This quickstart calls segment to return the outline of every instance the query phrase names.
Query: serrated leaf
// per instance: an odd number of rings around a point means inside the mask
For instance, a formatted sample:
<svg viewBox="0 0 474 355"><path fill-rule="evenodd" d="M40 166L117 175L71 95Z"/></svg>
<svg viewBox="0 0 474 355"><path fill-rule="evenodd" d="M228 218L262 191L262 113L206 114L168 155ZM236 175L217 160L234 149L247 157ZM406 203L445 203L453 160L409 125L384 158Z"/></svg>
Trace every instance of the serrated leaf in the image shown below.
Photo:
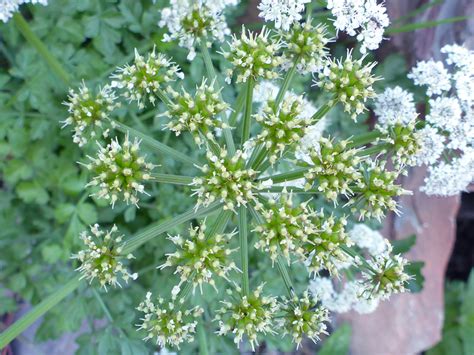
<svg viewBox="0 0 474 355"><path fill-rule="evenodd" d="M27 203L33 203L44 204L48 202L49 196L47 192L38 182L34 181L25 181L19 183L16 188L16 192L21 199Z"/></svg>
<svg viewBox="0 0 474 355"><path fill-rule="evenodd" d="M19 180L32 178L33 170L30 165L18 159L14 159L7 162L6 166L3 172L3 176L4 180L10 184L16 184Z"/></svg>
<svg viewBox="0 0 474 355"><path fill-rule="evenodd" d="M71 216L72 216L76 209L76 207L72 204L68 203L64 203L57 206L54 212L55 219L60 223L64 223L69 220Z"/></svg>

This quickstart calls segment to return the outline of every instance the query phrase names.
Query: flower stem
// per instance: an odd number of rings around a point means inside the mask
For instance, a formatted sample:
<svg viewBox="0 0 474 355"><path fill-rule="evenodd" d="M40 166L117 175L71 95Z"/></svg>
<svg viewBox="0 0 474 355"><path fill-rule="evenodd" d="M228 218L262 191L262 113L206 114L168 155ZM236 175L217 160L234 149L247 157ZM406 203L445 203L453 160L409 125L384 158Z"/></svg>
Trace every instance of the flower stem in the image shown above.
<svg viewBox="0 0 474 355"><path fill-rule="evenodd" d="M375 130L370 132L362 134L358 136L353 137L350 144L348 144L347 148L353 148L365 145L366 144L371 143L378 138L379 138L383 136L381 132L377 130Z"/></svg>
<svg viewBox="0 0 474 355"><path fill-rule="evenodd" d="M249 77L247 82L245 104L245 111L243 119L242 127L242 131L241 144L242 145L249 139L250 135L250 128L252 109L253 91L255 82L253 78Z"/></svg>
<svg viewBox="0 0 474 355"><path fill-rule="evenodd" d="M115 120L111 120L112 126L125 133L129 132L130 134L143 140L144 143L158 152L166 156L169 156L184 163L195 165L200 165L199 161L196 160L187 155L176 150L164 144L137 130Z"/></svg>
<svg viewBox="0 0 474 355"><path fill-rule="evenodd" d="M298 56L290 70L286 73L284 80L282 84L275 100L274 107L274 112L277 112L280 104L282 101L290 85L296 71L297 66L300 60L300 56Z"/></svg>
<svg viewBox="0 0 474 355"><path fill-rule="evenodd" d="M206 330L203 323L204 321L203 319L202 321L198 323L197 330L198 339L199 347L199 354L202 355L209 355L207 338L206 334Z"/></svg>
<svg viewBox="0 0 474 355"><path fill-rule="evenodd" d="M308 172L308 168L300 168L294 170L290 172L279 174L271 176L263 177L259 178L260 181L270 179L272 180L274 184L279 183L296 180L300 178L303 178L306 172Z"/></svg>
<svg viewBox="0 0 474 355"><path fill-rule="evenodd" d="M200 47L203 58L206 68L209 77L212 82L216 85L220 96L220 90L221 86L218 81L217 75L206 43L207 42L204 38L199 41L200 43ZM223 131L224 136L229 154L232 156L235 152L235 146L232 134L229 127L225 127ZM223 122L228 125L227 115L221 114L220 116Z"/></svg>
<svg viewBox="0 0 474 355"><path fill-rule="evenodd" d="M64 69L60 63L51 53L45 45L35 33L31 29L28 23L21 14L20 12L16 12L13 16L13 20L15 24L18 29L29 43L37 50L40 55L50 67L53 72L67 85L70 85L70 78L68 73Z"/></svg>
<svg viewBox="0 0 474 355"><path fill-rule="evenodd" d="M234 105L232 113L230 116L229 121L229 125L233 128L236 124L238 116L241 112L244 106L245 102L245 90L241 90L238 95L234 103Z"/></svg>
<svg viewBox="0 0 474 355"><path fill-rule="evenodd" d="M334 100L332 100L320 107L318 111L312 116L312 119L313 123L316 123L334 107Z"/></svg>
<svg viewBox="0 0 474 355"><path fill-rule="evenodd" d="M155 174L151 174L153 181L157 182L173 184L178 185L189 185L193 182L193 177L192 177L177 175L168 174L154 173Z"/></svg>
<svg viewBox="0 0 474 355"><path fill-rule="evenodd" d="M249 296L249 285L248 262L248 234L247 207L242 205L241 204L239 211L239 227L240 249L241 258L242 278L242 295Z"/></svg>
<svg viewBox="0 0 474 355"><path fill-rule="evenodd" d="M380 153L385 151L389 151L391 149L392 145L388 144L379 144L365 149L358 152L358 155L361 156L368 156Z"/></svg>
<svg viewBox="0 0 474 355"><path fill-rule="evenodd" d="M161 88L157 88L157 95L164 104L168 107L170 107L172 103L171 99L168 96Z"/></svg>

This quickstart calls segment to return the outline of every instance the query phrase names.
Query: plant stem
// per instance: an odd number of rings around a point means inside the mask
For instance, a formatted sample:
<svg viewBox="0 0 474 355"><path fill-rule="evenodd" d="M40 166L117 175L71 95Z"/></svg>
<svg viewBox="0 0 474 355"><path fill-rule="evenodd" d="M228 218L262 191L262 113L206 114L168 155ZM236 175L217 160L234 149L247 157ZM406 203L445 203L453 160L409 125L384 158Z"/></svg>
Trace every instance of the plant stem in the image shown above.
<svg viewBox="0 0 474 355"><path fill-rule="evenodd" d="M316 123L334 107L334 100L332 100L320 107L318 111L312 116L312 119L313 123Z"/></svg>
<svg viewBox="0 0 474 355"><path fill-rule="evenodd" d="M357 136L356 136L351 139L351 143L347 146L348 149L357 147L362 146L366 144L371 143L378 138L382 137L383 135L380 131L376 130L370 132Z"/></svg>
<svg viewBox="0 0 474 355"><path fill-rule="evenodd" d="M168 183L178 185L189 185L192 183L193 179L192 177L177 175L165 174L155 173L150 175L152 176L154 182Z"/></svg>
<svg viewBox="0 0 474 355"><path fill-rule="evenodd" d="M362 262L362 263L365 267L367 269L374 274L377 274L377 271L371 266L368 263L365 258L354 250L344 245L341 245L341 248L345 253L354 258L356 258Z"/></svg>
<svg viewBox="0 0 474 355"><path fill-rule="evenodd" d="M241 205L239 209L239 227L240 249L241 260L242 276L242 296L249 296L249 285L248 262L248 239L247 210L246 206Z"/></svg>
<svg viewBox="0 0 474 355"><path fill-rule="evenodd" d="M310 169L306 168L300 168L294 170L290 172L284 173L266 177L262 177L258 179L260 181L270 179L272 180L274 184L279 183L296 180L300 178L303 178L305 174Z"/></svg>
<svg viewBox="0 0 474 355"><path fill-rule="evenodd" d="M252 109L253 91L255 82L253 78L249 77L247 83L246 92L245 107L245 111L242 124L242 128L241 145L243 145L249 139L250 135L250 129Z"/></svg>
<svg viewBox="0 0 474 355"><path fill-rule="evenodd" d="M454 23L467 20L472 17L468 16L459 16L457 17L453 17L445 19L433 21L427 21L419 23L413 23L398 27L388 27L385 31L384 35L391 35L401 33L411 32L416 30L430 28L445 24Z"/></svg>
<svg viewBox="0 0 474 355"><path fill-rule="evenodd" d="M115 323L113 318L110 312L103 299L99 293L95 288L92 288L92 292L97 300L103 311L110 323L110 325L114 326L119 332L122 337L126 339L126 335L125 333L119 326L115 326Z"/></svg>
<svg viewBox="0 0 474 355"><path fill-rule="evenodd" d="M358 155L361 156L368 156L380 153L386 151L391 150L389 149L393 146L389 144L379 144L365 149L358 152Z"/></svg>
<svg viewBox="0 0 474 355"><path fill-rule="evenodd" d="M238 95L235 101L232 113L230 116L229 121L229 125L233 128L236 124L238 116L241 112L245 103L245 90L241 90Z"/></svg>
<svg viewBox="0 0 474 355"><path fill-rule="evenodd" d="M298 187L290 186L274 186L269 188L255 191L255 193L263 194L268 193L282 193L283 191L287 191L291 193L298 194L310 194L312 195L317 194L321 194L321 192L317 188L311 189L306 190Z"/></svg>
<svg viewBox="0 0 474 355"><path fill-rule="evenodd" d="M82 283L78 276L75 277L44 299L21 318L14 323L2 333L0 335L0 349L2 349L43 315L74 291Z"/></svg>
<svg viewBox="0 0 474 355"><path fill-rule="evenodd" d="M111 120L112 126L125 133L129 132L130 134L143 140L144 143L151 148L164 155L165 156L169 156L184 163L195 165L200 165L199 161L195 160L187 155L176 150L164 144L137 130L115 120Z"/></svg>
<svg viewBox="0 0 474 355"><path fill-rule="evenodd" d="M274 112L277 112L280 105L290 85L296 71L297 66L300 60L300 56L298 56L290 70L286 73L284 80L282 84L275 100L274 107Z"/></svg>
<svg viewBox="0 0 474 355"><path fill-rule="evenodd" d="M70 85L70 78L68 73L64 69L60 63L51 53L45 45L35 33L31 29L27 21L23 17L20 12L16 12L13 16L13 20L15 24L18 29L29 43L35 48L45 61L49 65L51 69L66 85Z"/></svg>
<svg viewBox="0 0 474 355"><path fill-rule="evenodd" d="M216 85L220 95L220 91L221 87L218 81L218 78L213 64L206 42L207 42L203 37L200 41L200 47L201 51L208 75L211 81ZM232 134L229 127L225 127L223 131L224 136L229 154L230 156L234 155L235 151L235 146ZM222 122L228 125L227 116L224 114L220 115Z"/></svg>
<svg viewBox="0 0 474 355"><path fill-rule="evenodd" d="M172 102L167 95L161 88L157 88L157 95L164 104L168 107L172 105Z"/></svg>
<svg viewBox="0 0 474 355"><path fill-rule="evenodd" d="M286 262L285 261L281 255L278 255L277 259L277 263L278 269L281 275L287 289L289 295L291 298L294 294L294 289L289 273Z"/></svg>
<svg viewBox="0 0 474 355"><path fill-rule="evenodd" d="M198 323L197 329L199 348L199 355L209 355L207 338L206 334L206 330L203 324L204 319L202 321Z"/></svg>

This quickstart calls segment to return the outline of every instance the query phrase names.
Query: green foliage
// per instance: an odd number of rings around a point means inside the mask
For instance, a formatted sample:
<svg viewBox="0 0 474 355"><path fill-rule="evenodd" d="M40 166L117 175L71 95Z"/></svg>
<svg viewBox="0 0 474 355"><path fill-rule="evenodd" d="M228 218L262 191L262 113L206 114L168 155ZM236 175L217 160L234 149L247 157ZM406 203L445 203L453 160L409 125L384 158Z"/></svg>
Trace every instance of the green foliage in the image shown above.
<svg viewBox="0 0 474 355"><path fill-rule="evenodd" d="M349 354L349 348L351 335L352 331L351 326L347 324L343 324L327 339L325 341L322 347L318 353L320 355L345 355Z"/></svg>
<svg viewBox="0 0 474 355"><path fill-rule="evenodd" d="M466 283L459 281L451 281L447 283L445 295L445 315L442 340L433 348L427 351L427 355L446 355L450 354L469 355L474 352L474 268L470 274L469 278Z"/></svg>

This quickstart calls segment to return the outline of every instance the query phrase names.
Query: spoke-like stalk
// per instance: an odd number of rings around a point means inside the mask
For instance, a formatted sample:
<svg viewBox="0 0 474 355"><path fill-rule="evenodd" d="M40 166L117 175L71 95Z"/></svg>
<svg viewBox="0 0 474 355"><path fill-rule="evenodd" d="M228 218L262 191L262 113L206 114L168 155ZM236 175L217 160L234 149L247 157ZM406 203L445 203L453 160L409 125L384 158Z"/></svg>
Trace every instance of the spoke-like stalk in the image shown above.
<svg viewBox="0 0 474 355"><path fill-rule="evenodd" d="M290 85L296 71L297 66L300 60L300 59L299 55L295 60L294 64L286 74L284 80L276 97L273 109L274 109L274 112L277 112L280 105Z"/></svg>
<svg viewBox="0 0 474 355"><path fill-rule="evenodd" d="M171 100L168 96L161 88L157 88L157 95L164 104L168 107L169 107L172 105L172 101Z"/></svg>
<svg viewBox="0 0 474 355"><path fill-rule="evenodd" d="M271 179L272 180L274 184L279 183L296 180L304 177L304 175L308 172L308 168L299 168L290 172L264 177L260 177L258 180L262 181L263 180Z"/></svg>
<svg viewBox="0 0 474 355"><path fill-rule="evenodd" d="M247 83L246 89L245 104L245 111L243 119L242 125L241 146L249 139L250 135L251 118L252 110L253 93L255 82L253 78L249 76Z"/></svg>
<svg viewBox="0 0 474 355"><path fill-rule="evenodd" d="M146 145L160 153L166 156L170 156L179 161L190 164L195 165L200 165L199 161L196 160L187 155L176 150L152 138L146 134L117 121L111 121L112 126L125 133L129 132L131 135L141 139Z"/></svg>
<svg viewBox="0 0 474 355"><path fill-rule="evenodd" d="M207 338L206 334L206 330L203 323L205 319L203 319L198 323L197 330L198 339L199 347L199 355L209 355Z"/></svg>
<svg viewBox="0 0 474 355"><path fill-rule="evenodd" d="M237 119L240 113L241 113L245 103L245 90L241 90L238 95L235 101L232 113L230 116L229 121L229 125L234 128L237 122Z"/></svg>
<svg viewBox="0 0 474 355"><path fill-rule="evenodd" d="M358 152L358 155L361 156L369 156L383 152L389 151L392 147L390 144L378 144L380 145L376 145L369 148L364 149Z"/></svg>
<svg viewBox="0 0 474 355"><path fill-rule="evenodd" d="M218 81L217 75L206 43L208 41L204 38L199 41L200 43L200 47L203 58L209 78L217 87L216 89L218 90L220 96L220 89L221 87ZM235 146L232 134L229 126L223 129L224 136L226 143L228 152L230 156L234 155L235 151ZM227 117L224 113L220 115L222 122L228 125Z"/></svg>
<svg viewBox="0 0 474 355"><path fill-rule="evenodd" d="M313 124L317 122L325 116L334 106L334 100L333 100L329 102L320 107L319 109L312 117Z"/></svg>
<svg viewBox="0 0 474 355"><path fill-rule="evenodd" d="M63 67L57 59L51 53L45 45L39 38L31 29L27 21L23 17L20 12L16 12L13 16L13 20L18 29L29 43L35 48L52 70L66 85L70 86L70 79L69 74L65 71Z"/></svg>
<svg viewBox="0 0 474 355"><path fill-rule="evenodd" d="M103 299L99 293L95 288L92 288L92 292L97 300L103 311L106 317L109 321L111 325L115 327L123 338L127 338L125 333L119 326L115 326L115 323L113 318L110 312Z"/></svg>
<svg viewBox="0 0 474 355"><path fill-rule="evenodd" d="M247 207L242 205L239 209L239 226L240 248L241 261L242 277L242 295L249 296L249 285L248 262L248 234Z"/></svg>
<svg viewBox="0 0 474 355"><path fill-rule="evenodd" d="M321 194L321 192L317 188L311 189L306 190L302 188L291 186L275 186L270 188L261 190L255 191L255 193L263 194L268 193L281 193L285 191L295 194L308 194L312 195L317 194Z"/></svg>
<svg viewBox="0 0 474 355"><path fill-rule="evenodd" d="M376 130L370 132L356 136L351 139L351 143L347 146L348 149L362 146L373 142L377 139L383 136L383 135L380 131Z"/></svg>
<svg viewBox="0 0 474 355"><path fill-rule="evenodd" d="M374 275L377 274L377 271L369 264L368 263L364 257L354 250L344 245L341 245L341 249L347 254L355 259L359 260L367 270L373 273Z"/></svg>
<svg viewBox="0 0 474 355"><path fill-rule="evenodd" d="M153 173L152 175L151 173L152 180L156 182L173 184L178 185L190 185L193 181L193 177L184 176L178 175L167 174Z"/></svg>

